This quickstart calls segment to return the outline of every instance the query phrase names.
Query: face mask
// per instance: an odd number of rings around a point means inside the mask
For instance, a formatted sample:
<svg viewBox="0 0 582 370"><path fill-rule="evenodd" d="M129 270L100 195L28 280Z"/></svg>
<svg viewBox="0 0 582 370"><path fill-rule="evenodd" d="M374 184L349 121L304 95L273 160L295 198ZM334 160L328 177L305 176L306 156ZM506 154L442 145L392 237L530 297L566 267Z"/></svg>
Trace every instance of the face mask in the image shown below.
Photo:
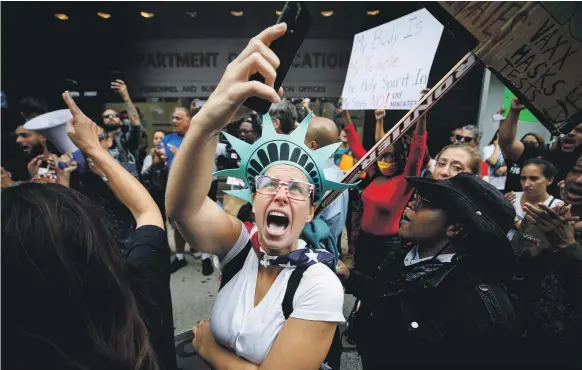
<svg viewBox="0 0 582 370"><path fill-rule="evenodd" d="M392 162L386 162L382 160L378 160L377 163L380 170L380 171L384 172L388 172L392 170L395 166L396 165Z"/></svg>

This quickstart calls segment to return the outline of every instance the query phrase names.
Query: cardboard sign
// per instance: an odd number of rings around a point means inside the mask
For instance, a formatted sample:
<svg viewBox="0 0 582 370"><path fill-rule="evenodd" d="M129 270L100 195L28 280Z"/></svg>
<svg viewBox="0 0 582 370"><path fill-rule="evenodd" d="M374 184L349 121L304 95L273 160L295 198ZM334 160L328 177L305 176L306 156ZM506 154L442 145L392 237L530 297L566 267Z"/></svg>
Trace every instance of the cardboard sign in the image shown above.
<svg viewBox="0 0 582 370"><path fill-rule="evenodd" d="M473 51L505 85L525 103L538 120L552 131L563 126L565 121L575 124L582 122L580 115L582 109L582 6L574 2L458 2L448 2L440 1L440 6L455 19L479 41L479 46Z"/></svg>
<svg viewBox="0 0 582 370"><path fill-rule="evenodd" d="M355 35L348 69L342 94L343 102L343 109L375 109L408 110L415 106L419 98L421 90L426 88L431 67L444 28L425 8L385 24Z"/></svg>

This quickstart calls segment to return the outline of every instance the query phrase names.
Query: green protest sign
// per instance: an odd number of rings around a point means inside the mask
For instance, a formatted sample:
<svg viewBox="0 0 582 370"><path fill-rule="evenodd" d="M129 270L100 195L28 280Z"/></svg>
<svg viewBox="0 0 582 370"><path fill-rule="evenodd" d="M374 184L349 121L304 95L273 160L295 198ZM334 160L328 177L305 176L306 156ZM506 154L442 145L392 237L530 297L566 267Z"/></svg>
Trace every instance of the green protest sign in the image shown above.
<svg viewBox="0 0 582 370"><path fill-rule="evenodd" d="M515 95L507 88L505 88L504 95L504 105L505 111L504 116L506 117L508 112L509 112L511 106L511 102ZM523 110L522 110L519 117L519 121L528 122L539 122L539 121L529 110L525 109Z"/></svg>

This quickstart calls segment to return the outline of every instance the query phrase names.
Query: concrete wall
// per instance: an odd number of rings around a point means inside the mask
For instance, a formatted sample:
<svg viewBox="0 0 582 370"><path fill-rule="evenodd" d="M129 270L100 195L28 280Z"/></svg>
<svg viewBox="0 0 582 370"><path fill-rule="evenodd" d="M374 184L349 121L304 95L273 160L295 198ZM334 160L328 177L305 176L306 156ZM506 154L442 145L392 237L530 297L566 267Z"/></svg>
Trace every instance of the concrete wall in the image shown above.
<svg viewBox="0 0 582 370"><path fill-rule="evenodd" d="M493 75L486 68L483 78L481 104L479 110L479 117L478 124L483 133L480 145L481 149L489 144L499 125L492 121L492 117L503 104L505 86ZM521 139L526 133L533 132L541 134L548 144L550 137L550 133L541 123L520 122L517 133L517 140Z"/></svg>

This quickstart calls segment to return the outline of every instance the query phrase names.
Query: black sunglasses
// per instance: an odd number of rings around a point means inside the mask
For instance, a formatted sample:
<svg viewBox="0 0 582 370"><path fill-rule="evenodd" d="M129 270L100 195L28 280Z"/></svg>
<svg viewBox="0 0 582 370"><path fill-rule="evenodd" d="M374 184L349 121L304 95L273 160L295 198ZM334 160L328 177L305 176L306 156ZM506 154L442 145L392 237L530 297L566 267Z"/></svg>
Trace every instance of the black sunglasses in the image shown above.
<svg viewBox="0 0 582 370"><path fill-rule="evenodd" d="M473 137L469 137L460 135L456 135L456 140L460 142L470 143L474 139Z"/></svg>
<svg viewBox="0 0 582 370"><path fill-rule="evenodd" d="M110 114L106 115L103 115L102 118L104 119L111 118L115 118L120 117L116 114Z"/></svg>

